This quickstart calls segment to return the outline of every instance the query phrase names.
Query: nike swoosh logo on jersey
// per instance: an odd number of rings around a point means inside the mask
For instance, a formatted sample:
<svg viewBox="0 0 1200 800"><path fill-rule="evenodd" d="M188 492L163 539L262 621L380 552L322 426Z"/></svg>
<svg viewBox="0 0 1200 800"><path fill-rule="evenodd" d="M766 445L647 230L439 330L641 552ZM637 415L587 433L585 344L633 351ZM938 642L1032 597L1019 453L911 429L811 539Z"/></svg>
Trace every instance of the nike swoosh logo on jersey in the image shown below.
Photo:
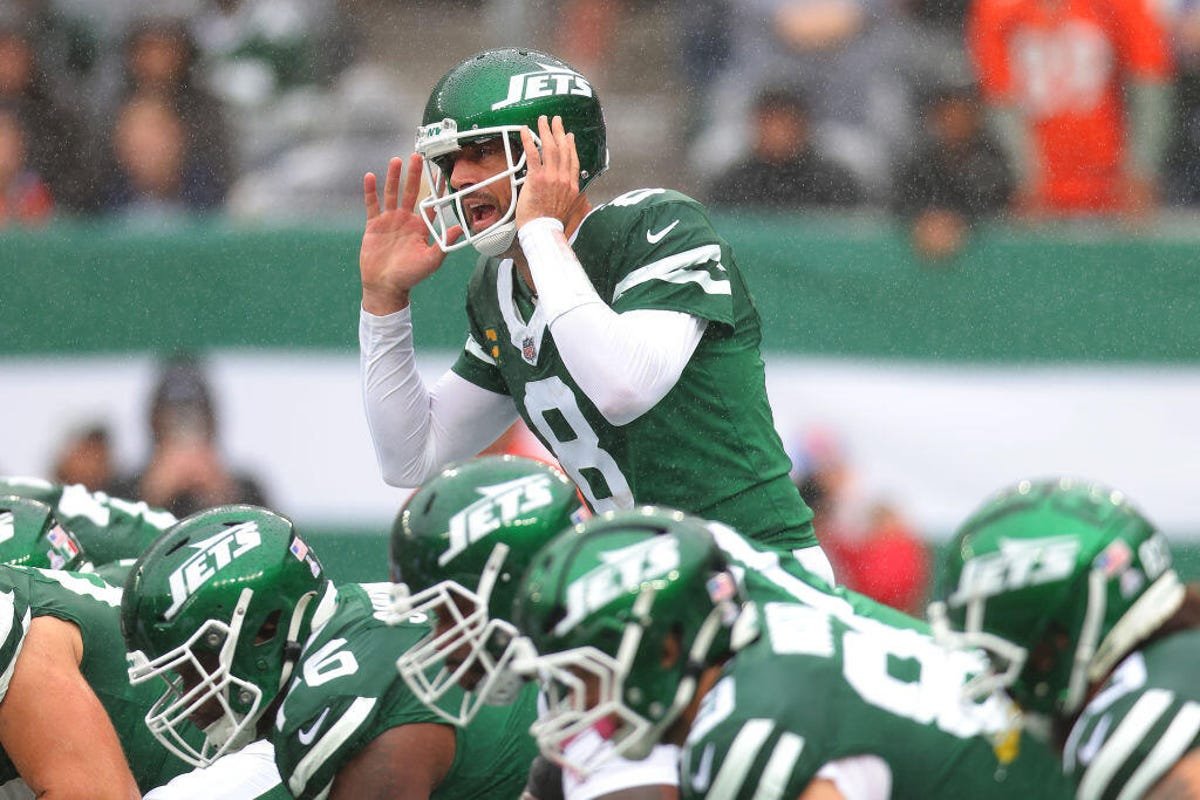
<svg viewBox="0 0 1200 800"><path fill-rule="evenodd" d="M657 233L653 233L647 229L646 238L649 244L656 244L662 240L671 230L679 224L680 220L676 218L676 220L661 230Z"/></svg>
<svg viewBox="0 0 1200 800"><path fill-rule="evenodd" d="M1079 763L1086 766L1092 761L1104 743L1111 725L1111 715L1106 715L1100 719L1087 741L1080 745L1077 751Z"/></svg>
<svg viewBox="0 0 1200 800"><path fill-rule="evenodd" d="M703 793L708 790L711 779L711 770L715 747L713 743L709 743L705 748L702 754L699 767L692 777L691 781L693 789L697 792Z"/></svg>
<svg viewBox="0 0 1200 800"><path fill-rule="evenodd" d="M299 730L297 735L300 742L306 746L310 745L323 724L328 714L330 709L326 707L313 725L311 725L307 731L303 730Z"/></svg>

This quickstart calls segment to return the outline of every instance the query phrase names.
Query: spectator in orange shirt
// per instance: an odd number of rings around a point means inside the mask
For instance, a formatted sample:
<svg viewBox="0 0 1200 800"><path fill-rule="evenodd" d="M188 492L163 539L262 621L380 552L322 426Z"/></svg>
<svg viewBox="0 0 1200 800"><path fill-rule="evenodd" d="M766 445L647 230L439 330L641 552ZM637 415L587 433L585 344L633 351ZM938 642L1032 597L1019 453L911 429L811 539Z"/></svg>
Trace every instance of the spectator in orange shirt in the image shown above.
<svg viewBox="0 0 1200 800"><path fill-rule="evenodd" d="M0 106L0 227L15 223L19 225L34 225L46 222L53 212L53 202L49 188L42 179L28 164L27 135L19 115L12 109Z"/></svg>
<svg viewBox="0 0 1200 800"><path fill-rule="evenodd" d="M1157 203L1160 162L1169 128L1169 82L1172 71L1165 29L1150 8L1150 0L972 0L966 40L983 90L1019 178L1018 209L1032 216L1110 213L1145 214Z"/></svg>

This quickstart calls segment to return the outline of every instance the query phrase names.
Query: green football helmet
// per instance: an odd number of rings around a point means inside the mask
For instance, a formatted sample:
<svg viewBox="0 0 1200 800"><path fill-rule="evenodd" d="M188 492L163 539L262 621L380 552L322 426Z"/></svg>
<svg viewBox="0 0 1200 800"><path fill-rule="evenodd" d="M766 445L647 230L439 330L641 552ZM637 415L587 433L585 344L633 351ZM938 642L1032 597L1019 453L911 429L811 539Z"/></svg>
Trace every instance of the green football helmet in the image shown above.
<svg viewBox="0 0 1200 800"><path fill-rule="evenodd" d="M525 179L525 156L519 132L528 126L540 147L537 123L539 116L561 116L565 130L574 134L580 166L579 184L581 190L609 166L605 124L598 98L587 80L559 58L538 51L522 49L492 49L471 56L446 73L432 91L418 129L415 149L422 155L431 194L420 202L422 215L439 247L447 253L470 244L485 256L497 256L509 249L515 235L515 213L518 188ZM457 191L449 185L454 157L464 142L477 141L499 137L506 153L507 168L488 179ZM482 230L470 231L462 202L467 195L499 181L509 181L512 197L508 209L496 209L499 218ZM462 224L463 237L451 245L448 230L456 224Z"/></svg>
<svg viewBox="0 0 1200 800"><path fill-rule="evenodd" d="M1097 485L1063 478L1039 482L1023 481L993 497L964 522L953 540L937 599L929 608L936 636L952 645L981 647L990 657L994 671L970 686L977 694L1002 686L1028 711L1067 719L1081 707L1091 683L1103 679L1120 660L1178 609L1185 595L1165 539L1119 492Z"/></svg>
<svg viewBox="0 0 1200 800"><path fill-rule="evenodd" d="M14 495L0 495L0 563L11 565L61 570L92 571L92 564L86 559L82 548L74 534L59 523L50 506L37 500Z"/></svg>
<svg viewBox="0 0 1200 800"><path fill-rule="evenodd" d="M531 665L541 684L548 708L531 729L545 757L586 775L614 755L644 759L694 696L700 672L730 654L747 635L738 623L754 619L744 611L744 598L708 523L677 511L648 507L633 510L606 512L558 536L537 554L521 585L514 620L520 632L530 637L538 655ZM599 749L588 763L572 763L565 753L569 741L593 728L615 746Z"/></svg>
<svg viewBox="0 0 1200 800"><path fill-rule="evenodd" d="M333 590L314 555L294 531L291 521L263 508L231 504L203 511L184 519L166 533L137 561L125 585L120 621L130 654L129 680L135 685L159 677L167 684L164 693L146 715L146 725L167 749L194 766L203 766L255 739L257 723L287 683L310 629L318 601ZM190 724L204 728L203 742L198 748L187 735Z"/></svg>
<svg viewBox="0 0 1200 800"><path fill-rule="evenodd" d="M456 725L467 725L483 704L506 705L513 701L526 680L508 668L523 647L510 620L519 580L538 549L563 530L581 521L586 513L575 486L555 467L531 459L505 455L479 458L448 467L409 497L396 519L391 536L391 576L398 583L394 611L401 617L424 613L439 621L430 637L398 658L397 668L415 695L441 716ZM442 701L456 684L469 691L449 695L462 701L443 705Z"/></svg>

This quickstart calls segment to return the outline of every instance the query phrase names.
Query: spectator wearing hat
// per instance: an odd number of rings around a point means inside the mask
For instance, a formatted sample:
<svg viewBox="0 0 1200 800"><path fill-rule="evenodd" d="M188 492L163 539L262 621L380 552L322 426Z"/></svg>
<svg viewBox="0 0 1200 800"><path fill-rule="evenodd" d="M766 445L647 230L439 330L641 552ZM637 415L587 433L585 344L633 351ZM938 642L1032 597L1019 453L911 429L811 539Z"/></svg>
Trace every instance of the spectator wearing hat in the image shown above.
<svg viewBox="0 0 1200 800"><path fill-rule="evenodd" d="M229 503L268 505L257 479L235 470L227 464L217 445L217 416L210 387L199 362L189 356L178 356L166 361L152 396L149 423L152 440L152 452L145 467L132 475L117 481L109 489L109 494L140 499L153 506L164 508L181 518L202 509Z"/></svg>

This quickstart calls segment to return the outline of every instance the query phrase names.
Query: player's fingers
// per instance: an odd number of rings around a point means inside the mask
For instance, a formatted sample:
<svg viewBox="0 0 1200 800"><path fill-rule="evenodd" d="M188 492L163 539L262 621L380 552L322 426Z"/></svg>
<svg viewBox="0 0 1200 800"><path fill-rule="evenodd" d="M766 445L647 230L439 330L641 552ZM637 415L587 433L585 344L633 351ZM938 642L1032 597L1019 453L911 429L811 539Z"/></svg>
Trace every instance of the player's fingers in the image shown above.
<svg viewBox="0 0 1200 800"><path fill-rule="evenodd" d="M574 133L568 133L566 136L566 145L565 150L567 151L569 172L573 182L578 181L580 173L580 163L576 146Z"/></svg>
<svg viewBox="0 0 1200 800"><path fill-rule="evenodd" d="M366 211L366 217L368 221L375 218L379 213L379 201L377 191L377 179L374 173L368 171L363 178L364 203Z"/></svg>
<svg viewBox="0 0 1200 800"><path fill-rule="evenodd" d="M449 228L446 234L446 244L450 245L456 242L463 235L463 229L461 225L454 225Z"/></svg>
<svg viewBox="0 0 1200 800"><path fill-rule="evenodd" d="M408 170L404 180L403 192L399 207L405 210L412 211L415 207L420 188L422 173L422 157L416 153L412 153L408 160Z"/></svg>
<svg viewBox="0 0 1200 800"><path fill-rule="evenodd" d="M389 162L384 188L384 203L383 208L385 212L394 211L397 207L400 177L404 161L399 157L392 157Z"/></svg>
<svg viewBox="0 0 1200 800"><path fill-rule="evenodd" d="M561 116L555 116L551 121L551 133L556 145L557 166L562 169L569 169L570 159L568 141Z"/></svg>
<svg viewBox="0 0 1200 800"><path fill-rule="evenodd" d="M538 117L538 131L541 142L542 160L545 167L552 170L559 167L559 148L558 143L553 134L549 118L543 115Z"/></svg>
<svg viewBox="0 0 1200 800"><path fill-rule="evenodd" d="M527 170L531 171L535 171L542 166L542 158L535 143L531 129L527 127L523 127L520 132L521 140L525 156Z"/></svg>

